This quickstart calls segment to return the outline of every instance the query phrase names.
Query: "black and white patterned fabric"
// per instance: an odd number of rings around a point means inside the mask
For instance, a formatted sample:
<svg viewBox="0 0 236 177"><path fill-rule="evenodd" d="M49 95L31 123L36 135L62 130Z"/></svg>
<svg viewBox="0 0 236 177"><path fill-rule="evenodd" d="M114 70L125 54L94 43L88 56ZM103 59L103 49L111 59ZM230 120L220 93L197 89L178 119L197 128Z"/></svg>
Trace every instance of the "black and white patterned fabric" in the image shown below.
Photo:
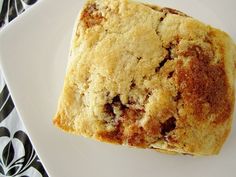
<svg viewBox="0 0 236 177"><path fill-rule="evenodd" d="M0 72L0 136L0 177L48 177L48 176L41 163L33 147L27 134L24 126L18 116L13 102L10 94L2 76ZM33 5L38 0L0 0L0 34L2 28L19 15L27 9L28 7Z"/></svg>

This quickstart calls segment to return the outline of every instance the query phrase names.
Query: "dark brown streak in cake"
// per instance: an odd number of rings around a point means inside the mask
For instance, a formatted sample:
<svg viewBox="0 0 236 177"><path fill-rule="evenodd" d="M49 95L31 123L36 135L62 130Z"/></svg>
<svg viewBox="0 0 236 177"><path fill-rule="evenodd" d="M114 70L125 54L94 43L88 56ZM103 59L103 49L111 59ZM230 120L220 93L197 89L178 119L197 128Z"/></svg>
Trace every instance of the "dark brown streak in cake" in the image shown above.
<svg viewBox="0 0 236 177"><path fill-rule="evenodd" d="M160 71L163 66L164 68L164 66L168 60L173 60L174 59L173 56L172 51L175 46L176 45L170 44L170 47L166 48L165 48L167 52L166 56L164 58L159 64L159 66L155 68L155 71L156 73Z"/></svg>
<svg viewBox="0 0 236 177"><path fill-rule="evenodd" d="M161 123L161 135L165 136L166 135L170 132L174 130L176 127L176 118L172 117L168 119L163 123Z"/></svg>
<svg viewBox="0 0 236 177"><path fill-rule="evenodd" d="M105 113L113 118L115 118L115 115L112 104L108 103L104 105L104 111Z"/></svg>
<svg viewBox="0 0 236 177"><path fill-rule="evenodd" d="M165 13L166 14L170 13L171 14L179 15L180 16L189 17L189 16L182 12L175 9L170 8L166 7L162 8L160 11Z"/></svg>

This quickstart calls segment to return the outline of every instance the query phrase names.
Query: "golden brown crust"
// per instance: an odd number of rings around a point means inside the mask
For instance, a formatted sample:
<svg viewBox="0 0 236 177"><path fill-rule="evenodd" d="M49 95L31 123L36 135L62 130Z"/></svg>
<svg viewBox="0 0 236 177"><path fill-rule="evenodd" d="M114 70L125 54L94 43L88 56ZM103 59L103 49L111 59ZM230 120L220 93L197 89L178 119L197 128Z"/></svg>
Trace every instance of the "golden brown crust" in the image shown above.
<svg viewBox="0 0 236 177"><path fill-rule="evenodd" d="M176 153L198 155L205 155L218 154L230 131L234 104L234 83L236 52L234 44L228 35L221 31L206 25L174 9L142 4L124 0L90 0L81 12L72 43L70 61L61 98L59 102L58 112L53 123L66 131L106 142L144 148L149 148L168 153Z"/></svg>

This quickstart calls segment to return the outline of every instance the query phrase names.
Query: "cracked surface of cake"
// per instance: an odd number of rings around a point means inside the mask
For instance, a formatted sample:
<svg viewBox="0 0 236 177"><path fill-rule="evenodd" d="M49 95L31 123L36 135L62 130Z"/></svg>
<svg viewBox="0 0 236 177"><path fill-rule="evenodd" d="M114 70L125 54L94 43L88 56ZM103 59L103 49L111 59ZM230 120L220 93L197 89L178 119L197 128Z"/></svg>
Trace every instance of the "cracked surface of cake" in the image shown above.
<svg viewBox="0 0 236 177"><path fill-rule="evenodd" d="M89 137L106 142L144 148L150 148L168 153L172 152L196 155L218 154L230 131L234 104L234 71L236 52L234 43L226 33L202 23L176 10L124 0L88 0L76 23L70 54L70 58L62 94L59 103L58 111L53 121L55 125L68 132Z"/></svg>

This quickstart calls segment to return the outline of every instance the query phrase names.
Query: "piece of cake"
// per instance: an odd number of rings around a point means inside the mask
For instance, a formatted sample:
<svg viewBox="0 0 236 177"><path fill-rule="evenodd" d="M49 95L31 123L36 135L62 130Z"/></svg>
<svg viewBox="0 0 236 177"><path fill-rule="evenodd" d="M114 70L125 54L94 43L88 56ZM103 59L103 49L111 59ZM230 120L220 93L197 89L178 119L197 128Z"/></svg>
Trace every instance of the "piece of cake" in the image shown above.
<svg viewBox="0 0 236 177"><path fill-rule="evenodd" d="M63 90L59 103L58 111L53 121L55 125L68 132L92 138L100 141L143 148L149 148L168 153L172 152L196 155L210 155L219 153L221 148L229 134L231 128L234 103L234 72L236 56L236 46L226 33L202 23L174 9L159 7L126 0L88 0L76 22L72 43L69 62Z"/></svg>

